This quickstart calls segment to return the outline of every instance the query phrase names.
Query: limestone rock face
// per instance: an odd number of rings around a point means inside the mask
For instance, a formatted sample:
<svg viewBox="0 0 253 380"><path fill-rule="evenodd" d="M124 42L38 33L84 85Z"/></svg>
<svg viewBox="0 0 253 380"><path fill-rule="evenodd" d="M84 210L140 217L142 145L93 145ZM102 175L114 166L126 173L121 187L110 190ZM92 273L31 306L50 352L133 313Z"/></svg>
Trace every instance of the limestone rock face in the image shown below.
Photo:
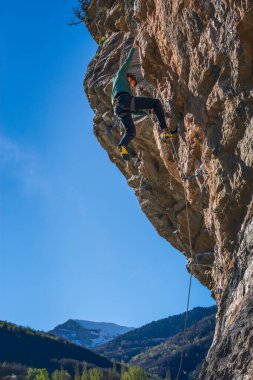
<svg viewBox="0 0 253 380"><path fill-rule="evenodd" d="M87 26L97 42L104 36L105 41L88 67L84 83L87 95L94 112L94 133L100 143L134 190L143 211L161 236L168 241L188 258L188 270L211 290L218 306L216 334L200 378L209 379L249 380L253 378L253 241L253 62L253 0L92 0L87 12L88 16ZM154 117L136 118L137 136L130 145L132 160L126 164L117 153L116 146L123 132L121 125L114 116L110 98L113 78L137 35L140 42L139 52L135 57L131 71L140 79L135 95L160 97L168 116L168 126L180 125L180 136L165 144L160 139L158 126ZM190 240L188 231L187 212L190 224Z"/></svg>

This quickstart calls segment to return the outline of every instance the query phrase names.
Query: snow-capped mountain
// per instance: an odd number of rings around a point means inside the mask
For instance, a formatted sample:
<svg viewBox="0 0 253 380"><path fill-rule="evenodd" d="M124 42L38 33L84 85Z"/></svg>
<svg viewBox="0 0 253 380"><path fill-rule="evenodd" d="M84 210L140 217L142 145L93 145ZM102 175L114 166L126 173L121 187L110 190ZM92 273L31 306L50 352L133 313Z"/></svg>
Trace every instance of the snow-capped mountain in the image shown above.
<svg viewBox="0 0 253 380"><path fill-rule="evenodd" d="M90 348L98 346L108 342L112 340L116 337L134 329L133 327L127 327L118 325L113 323L101 322L94 322L82 320L77 320L69 319L68 321L55 327L53 330L49 331L50 334L66 339L78 345Z"/></svg>

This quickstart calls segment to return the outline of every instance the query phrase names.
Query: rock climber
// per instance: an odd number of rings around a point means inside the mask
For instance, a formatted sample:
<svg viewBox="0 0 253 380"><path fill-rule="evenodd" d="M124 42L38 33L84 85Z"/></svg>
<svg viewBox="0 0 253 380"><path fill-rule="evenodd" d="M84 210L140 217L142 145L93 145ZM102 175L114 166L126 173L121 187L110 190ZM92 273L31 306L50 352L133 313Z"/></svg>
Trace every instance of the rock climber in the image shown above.
<svg viewBox="0 0 253 380"><path fill-rule="evenodd" d="M137 41L135 40L129 53L127 58L118 71L113 81L112 96L112 103L114 107L114 112L122 121L125 131L124 135L118 145L118 150L125 161L129 160L130 156L127 147L129 143L136 135L136 131L131 113L145 115L148 114L143 110L147 110L150 112L154 112L158 120L159 126L162 131L161 138L165 140L174 136L177 132L177 128L171 131L169 131L167 126L163 107L159 99L148 97L138 97L132 96L132 90L137 84L137 80L135 75L129 72L129 69L131 65L134 54L139 45Z"/></svg>

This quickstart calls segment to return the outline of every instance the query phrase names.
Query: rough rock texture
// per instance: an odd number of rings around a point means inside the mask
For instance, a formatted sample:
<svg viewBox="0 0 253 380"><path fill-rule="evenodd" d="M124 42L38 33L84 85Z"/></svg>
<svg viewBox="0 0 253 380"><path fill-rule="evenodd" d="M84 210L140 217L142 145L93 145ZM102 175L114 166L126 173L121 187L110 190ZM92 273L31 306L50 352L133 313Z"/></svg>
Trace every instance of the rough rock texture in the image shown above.
<svg viewBox="0 0 253 380"><path fill-rule="evenodd" d="M160 234L189 259L188 269L206 286L210 289L217 302L218 311L215 337L200 378L209 379L247 380L253 378L253 257L252 253L253 219L253 181L253 0L92 0L88 10L87 26L95 39L107 38L88 67L85 80L85 88L91 105L95 112L94 129L96 137L111 159L121 171L135 192L143 211ZM110 98L112 80L122 61L126 56L133 40L139 34L140 48L132 69L140 78L137 95L160 97L170 117L168 123L172 126L184 123L180 136L173 145L161 143L155 120L148 118L136 120L137 135L131 145L132 161L127 165L120 157L115 148L122 132L120 125L114 118ZM188 235L185 196L188 206L192 247L192 253ZM189 179L185 178L196 173L201 175Z"/></svg>

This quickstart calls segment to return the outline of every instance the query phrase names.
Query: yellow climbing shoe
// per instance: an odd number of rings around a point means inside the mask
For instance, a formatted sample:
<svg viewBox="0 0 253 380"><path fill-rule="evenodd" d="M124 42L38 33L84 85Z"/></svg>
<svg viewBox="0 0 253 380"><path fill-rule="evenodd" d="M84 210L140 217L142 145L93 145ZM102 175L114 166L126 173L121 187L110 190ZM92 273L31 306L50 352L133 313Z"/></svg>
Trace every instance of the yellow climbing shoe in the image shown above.
<svg viewBox="0 0 253 380"><path fill-rule="evenodd" d="M124 160L126 161L130 160L130 156L128 151L126 147L123 145L118 145L118 150Z"/></svg>
<svg viewBox="0 0 253 380"><path fill-rule="evenodd" d="M171 131L167 130L167 129L163 131L162 130L161 137L163 140L167 140L171 138L176 137L178 130L178 128L175 129Z"/></svg>

